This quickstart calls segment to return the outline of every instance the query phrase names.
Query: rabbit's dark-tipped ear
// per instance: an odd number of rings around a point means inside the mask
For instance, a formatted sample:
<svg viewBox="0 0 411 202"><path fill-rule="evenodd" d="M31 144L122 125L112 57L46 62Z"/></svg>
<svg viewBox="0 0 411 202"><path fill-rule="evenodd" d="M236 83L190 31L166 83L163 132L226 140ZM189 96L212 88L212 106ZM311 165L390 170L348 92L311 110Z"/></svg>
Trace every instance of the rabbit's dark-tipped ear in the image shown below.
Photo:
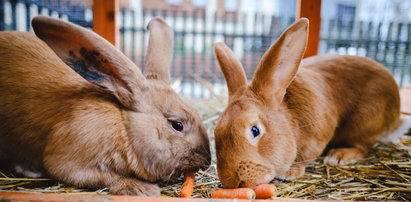
<svg viewBox="0 0 411 202"><path fill-rule="evenodd" d="M278 103L281 102L285 94L286 90L296 75L297 71L306 49L308 34L308 19L302 18L288 28L264 54L257 68L251 84L251 88L257 95L270 102L274 101Z"/></svg>
<svg viewBox="0 0 411 202"><path fill-rule="evenodd" d="M215 44L215 46L214 51L218 62L221 69L223 73L227 84L229 94L229 98L230 97L234 94L236 90L247 85L247 81L245 73L243 68L240 62L236 57L229 47L227 47L224 43L220 42Z"/></svg>
<svg viewBox="0 0 411 202"><path fill-rule="evenodd" d="M33 17L32 24L35 34L42 40L47 43L50 48L69 66L87 80L110 91L118 100L123 106L131 110L135 110L137 101L136 96L142 91L147 88L145 79L138 67L125 56L116 48L104 39L93 32L79 26L66 22L48 17L41 16Z"/></svg>
<svg viewBox="0 0 411 202"><path fill-rule="evenodd" d="M146 57L145 58L145 69L144 73L147 79L156 79L161 80L168 83L170 79L169 73L172 60L173 50L173 30L164 21L159 18L153 18L149 23L147 27L149 31L149 39Z"/></svg>

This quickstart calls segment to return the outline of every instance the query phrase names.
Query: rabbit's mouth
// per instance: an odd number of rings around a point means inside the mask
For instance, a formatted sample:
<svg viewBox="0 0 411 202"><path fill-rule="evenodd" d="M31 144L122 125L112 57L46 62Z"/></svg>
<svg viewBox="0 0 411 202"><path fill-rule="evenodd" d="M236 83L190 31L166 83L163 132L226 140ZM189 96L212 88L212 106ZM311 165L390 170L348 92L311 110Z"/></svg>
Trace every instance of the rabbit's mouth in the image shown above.
<svg viewBox="0 0 411 202"><path fill-rule="evenodd" d="M196 172L200 170L206 170L210 165L211 161L211 157L209 152L205 151L192 151L189 156L183 157L179 162L181 163L172 171L171 175L169 175L167 179L163 179L163 181L173 182L178 180L181 176L187 173L192 173Z"/></svg>
<svg viewBox="0 0 411 202"><path fill-rule="evenodd" d="M185 173L191 173L187 171L186 171L181 168L177 168L171 173L172 174L160 180L160 182L167 183L174 183L176 182L183 177ZM199 170L200 169L196 169L198 170L192 171L190 172L195 172Z"/></svg>
<svg viewBox="0 0 411 202"><path fill-rule="evenodd" d="M175 172L171 175L169 179L162 181L165 181L173 183L177 181L183 177L186 173L194 173L200 170L205 170L209 167L207 166L204 166L200 167L187 169L183 169L179 168L175 170Z"/></svg>
<svg viewBox="0 0 411 202"><path fill-rule="evenodd" d="M201 169L202 170L207 170L211 163L211 155L209 150L205 149L196 149L196 151L195 149L187 160L188 162L186 167L184 168L183 168L185 172L184 173L196 172Z"/></svg>

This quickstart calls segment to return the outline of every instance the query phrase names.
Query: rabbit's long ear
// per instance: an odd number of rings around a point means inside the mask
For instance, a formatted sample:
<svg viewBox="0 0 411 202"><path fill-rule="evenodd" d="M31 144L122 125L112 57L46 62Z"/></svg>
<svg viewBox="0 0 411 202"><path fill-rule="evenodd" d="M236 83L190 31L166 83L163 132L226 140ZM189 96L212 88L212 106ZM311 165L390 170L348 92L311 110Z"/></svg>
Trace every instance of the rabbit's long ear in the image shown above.
<svg viewBox="0 0 411 202"><path fill-rule="evenodd" d="M247 81L245 73L243 68L240 62L236 57L229 47L227 47L224 43L220 42L215 44L215 46L214 51L218 62L221 69L223 73L227 84L229 94L229 98L230 97L234 94L236 90L247 85Z"/></svg>
<svg viewBox="0 0 411 202"><path fill-rule="evenodd" d="M84 78L90 82L109 90L118 100L125 107L131 110L135 109L137 101L135 96L147 88L145 78L137 66L125 56L116 48L100 36L89 30L73 24L48 17L41 16L33 17L32 24L35 34L42 40L47 43L50 48L69 66Z"/></svg>
<svg viewBox="0 0 411 202"><path fill-rule="evenodd" d="M169 25L165 22L159 18L153 18L149 23L147 27L149 31L149 39L146 57L145 58L145 69L144 73L147 79L156 79L161 80L168 83L170 79L170 68L172 60L173 50L173 31Z"/></svg>
<svg viewBox="0 0 411 202"><path fill-rule="evenodd" d="M253 79L251 85L251 89L259 96L268 101L281 102L285 94L286 90L296 75L297 71L306 49L308 34L308 19L302 18L288 28L267 51L266 51L258 65Z"/></svg>

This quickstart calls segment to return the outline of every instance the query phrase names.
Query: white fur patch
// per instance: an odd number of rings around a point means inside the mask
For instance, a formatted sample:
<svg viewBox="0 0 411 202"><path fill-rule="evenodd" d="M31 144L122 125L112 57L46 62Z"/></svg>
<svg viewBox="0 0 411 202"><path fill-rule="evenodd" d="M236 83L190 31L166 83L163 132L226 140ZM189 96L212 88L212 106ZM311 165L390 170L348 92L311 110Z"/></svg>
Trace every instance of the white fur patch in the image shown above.
<svg viewBox="0 0 411 202"><path fill-rule="evenodd" d="M398 143L399 141L399 137L400 137L408 132L411 127L411 116L409 115L401 115L402 123L398 128L386 135L382 137L379 141L385 143Z"/></svg>
<svg viewBox="0 0 411 202"><path fill-rule="evenodd" d="M14 165L16 166L14 168L16 172L23 175L27 177L35 178L39 178L43 175L42 174L41 172L37 172L26 169L25 170L22 166L18 165Z"/></svg>
<svg viewBox="0 0 411 202"><path fill-rule="evenodd" d="M110 171L110 170L107 166L103 164L99 164L100 170L104 172L106 172Z"/></svg>

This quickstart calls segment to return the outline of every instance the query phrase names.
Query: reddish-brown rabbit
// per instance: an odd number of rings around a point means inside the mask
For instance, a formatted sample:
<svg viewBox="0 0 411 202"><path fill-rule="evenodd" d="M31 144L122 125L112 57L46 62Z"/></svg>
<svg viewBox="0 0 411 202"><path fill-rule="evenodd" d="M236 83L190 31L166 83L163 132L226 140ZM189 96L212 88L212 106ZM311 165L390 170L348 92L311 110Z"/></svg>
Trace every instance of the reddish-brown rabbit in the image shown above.
<svg viewBox="0 0 411 202"><path fill-rule="evenodd" d="M148 26L150 36L145 65L145 77L137 66L113 46L93 32L70 23L46 17L35 17L32 23L35 33L11 32L0 32L0 162L11 162L17 171L30 176L37 177L45 173L63 182L82 187L98 188L107 187L112 194L159 195L159 189L155 182L172 180L185 173L208 167L210 160L208 137L200 119L195 110L183 102L169 86L169 71L172 55L172 44L173 32L165 22L159 19L153 19Z"/></svg>
<svg viewBox="0 0 411 202"><path fill-rule="evenodd" d="M226 80L229 92L229 103L215 129L215 136L218 174L221 181L226 187L250 187L263 183L267 183L275 177L291 179L302 176L308 163L321 155L328 145L329 150L324 162L333 165L342 165L354 162L363 157L382 135L395 129L401 124L398 88L391 74L381 65L367 58L354 56L326 55L311 57L301 62L306 47L307 39L308 19L301 19L287 29L263 56L256 70L253 80L248 84L243 68L229 48L222 43L216 44L215 53Z"/></svg>

